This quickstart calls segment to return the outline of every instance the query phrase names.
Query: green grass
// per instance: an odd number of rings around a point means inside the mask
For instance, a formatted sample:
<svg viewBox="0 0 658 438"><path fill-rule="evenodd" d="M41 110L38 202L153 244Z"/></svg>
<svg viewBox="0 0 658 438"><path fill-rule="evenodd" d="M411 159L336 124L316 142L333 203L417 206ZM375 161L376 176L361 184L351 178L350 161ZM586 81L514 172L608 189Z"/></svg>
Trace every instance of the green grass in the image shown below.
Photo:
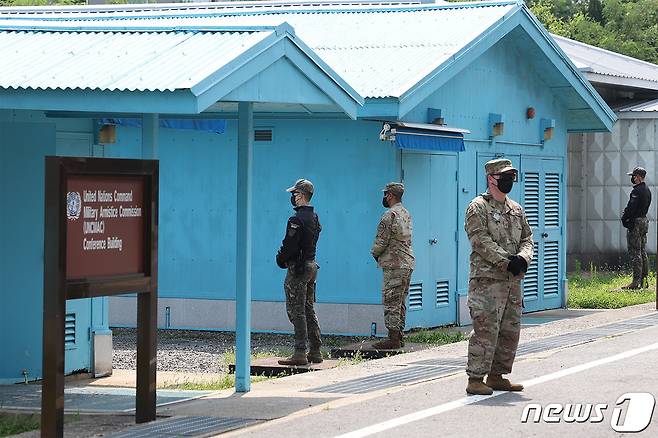
<svg viewBox="0 0 658 438"><path fill-rule="evenodd" d="M467 339L465 335L458 331L451 331L439 328L440 329L423 330L415 332L412 332L405 336L405 342L416 343L423 343L437 345L441 345L463 341L463 340Z"/></svg>
<svg viewBox="0 0 658 438"><path fill-rule="evenodd" d="M218 379L210 382L186 382L168 385L164 388L168 389L188 390L211 391L229 389L234 388L235 384L235 374L227 374L222 376ZM251 376L251 383L256 383L270 379L269 377L261 376Z"/></svg>
<svg viewBox="0 0 658 438"><path fill-rule="evenodd" d="M252 362L258 359L268 358L273 357L286 357L292 355L292 349L286 348L281 348L281 349L261 351L252 352L251 357ZM223 365L228 369L228 364L235 364L235 351L233 350L223 352L221 361Z"/></svg>
<svg viewBox="0 0 658 438"><path fill-rule="evenodd" d="M572 308L603 309L613 309L655 301L655 274L650 274L650 289L622 290L620 288L630 283L633 278L629 275L625 275L618 272L604 272L592 270L586 277L576 274L569 275L569 293L567 307Z"/></svg>
<svg viewBox="0 0 658 438"><path fill-rule="evenodd" d="M40 425L40 419L38 415L32 414L22 414L0 413L0 437L6 437L28 431L39 429Z"/></svg>

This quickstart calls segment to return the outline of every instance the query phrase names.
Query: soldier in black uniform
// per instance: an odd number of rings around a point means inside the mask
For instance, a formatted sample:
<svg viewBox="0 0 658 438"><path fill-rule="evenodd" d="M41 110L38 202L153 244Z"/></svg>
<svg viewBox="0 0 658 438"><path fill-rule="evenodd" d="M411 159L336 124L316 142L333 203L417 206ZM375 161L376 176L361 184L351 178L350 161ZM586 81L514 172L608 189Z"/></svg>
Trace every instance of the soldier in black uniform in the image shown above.
<svg viewBox="0 0 658 438"><path fill-rule="evenodd" d="M633 271L633 280L629 285L622 287L625 289L637 289L643 287L648 287L648 258L645 247L647 242L648 224L648 220L646 216L651 202L651 193L644 181L646 174L646 170L641 167L636 167L633 171L628 173L631 178L631 182L634 186L628 203L623 213L621 220L624 227L627 228L627 244Z"/></svg>
<svg viewBox="0 0 658 438"><path fill-rule="evenodd" d="M319 324L314 307L318 265L315 260L317 242L321 231L321 227L318 217L310 203L314 190L313 184L308 180L300 179L291 187L286 190L291 193L291 201L296 213L288 219L285 237L276 258L277 265L281 268L287 270L284 286L286 297L286 308L289 319L293 325L295 334L295 351L291 357L278 361L283 365L304 365L308 363L319 363L323 361L320 349L322 344ZM307 355L307 343L309 348Z"/></svg>

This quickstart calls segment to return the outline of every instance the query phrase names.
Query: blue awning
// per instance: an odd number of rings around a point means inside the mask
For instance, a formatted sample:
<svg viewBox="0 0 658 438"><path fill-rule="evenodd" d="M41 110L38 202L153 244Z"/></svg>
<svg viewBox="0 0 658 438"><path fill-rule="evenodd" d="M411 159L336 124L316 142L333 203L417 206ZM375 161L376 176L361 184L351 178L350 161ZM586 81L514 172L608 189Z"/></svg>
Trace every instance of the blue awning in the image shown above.
<svg viewBox="0 0 658 438"><path fill-rule="evenodd" d="M396 123L385 123L380 134L380 139L393 141L398 149L418 150L460 152L465 150L464 141L464 133L469 133L469 131L464 129L452 128L442 125L419 124L411 123L400 122Z"/></svg>
<svg viewBox="0 0 658 438"><path fill-rule="evenodd" d="M220 119L173 119L163 118L159 120L159 126L163 128L180 129L188 129L212 132L219 134L223 134L225 132L227 124L226 120ZM139 118L108 118L106 119L101 119L99 124L107 124L123 126L138 127L142 127L142 120Z"/></svg>
<svg viewBox="0 0 658 438"><path fill-rule="evenodd" d="M413 131L406 131L397 130L395 137L395 143L398 148L403 149L423 150L444 151L460 152L465 150L463 134L447 133L429 133Z"/></svg>

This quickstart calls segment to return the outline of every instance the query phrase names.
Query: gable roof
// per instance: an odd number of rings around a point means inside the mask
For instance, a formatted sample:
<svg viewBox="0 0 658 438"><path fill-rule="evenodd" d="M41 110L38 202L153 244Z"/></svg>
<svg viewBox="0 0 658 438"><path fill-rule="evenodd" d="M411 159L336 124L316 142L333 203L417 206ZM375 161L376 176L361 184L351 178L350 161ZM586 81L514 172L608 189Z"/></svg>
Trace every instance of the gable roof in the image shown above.
<svg viewBox="0 0 658 438"><path fill-rule="evenodd" d="M129 26L105 28L101 26L51 26L41 21L0 20L0 56L3 60L0 70L0 107L73 111L78 110L137 112L184 113L199 113L258 75L277 76L284 67L279 63L279 70L267 68L282 59L293 67L286 70L287 75L306 85L306 94L296 93L293 103L328 104L354 118L358 107L363 104L363 98L299 39L295 38L293 29L285 23L275 27L183 26L172 28ZM278 89L253 93L241 92L252 101L287 103ZM140 103L137 96L129 93L140 93L148 98ZM22 92L35 90L48 91L39 95Z"/></svg>
<svg viewBox="0 0 658 438"><path fill-rule="evenodd" d="M366 98L398 98L414 86L435 68L477 37L517 5L516 1L505 1L456 7L442 4L391 4L321 5L288 4L281 6L277 3L263 2L250 9L238 8L230 3L213 3L191 10L184 4L176 9L121 9L113 13L68 12L49 16L39 15L39 20L46 20L52 27L78 25L89 27L100 26L106 28L128 26L186 27L191 26L229 26L274 27L287 22L295 29L295 33L361 95Z"/></svg>

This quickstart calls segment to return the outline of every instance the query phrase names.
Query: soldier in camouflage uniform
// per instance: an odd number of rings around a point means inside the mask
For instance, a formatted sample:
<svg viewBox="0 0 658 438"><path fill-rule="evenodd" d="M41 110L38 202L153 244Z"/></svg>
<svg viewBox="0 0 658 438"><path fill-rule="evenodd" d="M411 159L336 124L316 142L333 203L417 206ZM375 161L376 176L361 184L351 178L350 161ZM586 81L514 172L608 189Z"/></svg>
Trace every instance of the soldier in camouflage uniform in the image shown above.
<svg viewBox="0 0 658 438"><path fill-rule="evenodd" d="M512 383L501 376L511 372L519 340L522 309L522 289L521 282L533 257L532 232L521 205L507 197L519 173L508 159L497 159L486 162L485 169L487 177L488 191L477 197L468 206L465 216L465 229L471 244L470 268L468 301L474 332L469 341L467 372L469 380L466 390L469 394L491 395L494 390L521 391L524 386ZM482 381L486 374L487 378L486 384Z"/></svg>
<svg viewBox="0 0 658 438"><path fill-rule="evenodd" d="M631 178L631 182L634 186L627 205L622 216L622 224L627 230L627 245L633 272L633 280L629 285L622 287L625 289L637 289L643 287L649 287L648 282L648 257L646 251L647 235L649 222L646 216L651 202L651 193L644 181L646 174L646 170L641 167L636 167L633 171L628 173Z"/></svg>
<svg viewBox="0 0 658 438"><path fill-rule="evenodd" d="M318 266L315 260L317 242L321 231L321 227L318 217L310 203L314 190L313 184L308 180L300 179L291 187L286 190L291 193L291 202L295 210L295 215L289 218L286 229L286 234L276 258L277 265L283 269L288 269L284 284L286 299L286 308L289 319L293 325L295 336L294 353L291 357L277 361L283 365L305 365L309 362L318 363L323 361L320 349L322 344L319 323L314 309L317 271ZM307 355L307 345L309 350Z"/></svg>
<svg viewBox="0 0 658 438"><path fill-rule="evenodd" d="M401 202L405 187L400 183L388 183L384 189L383 206L389 209L382 216L377 229L377 234L371 252L379 267L383 269L383 283L382 290L385 324L388 330L388 339L373 344L374 349L399 349L403 344L402 334L405 326L406 310L406 300L408 293L411 275L415 265L415 260L412 248L412 223L410 215Z"/></svg>

